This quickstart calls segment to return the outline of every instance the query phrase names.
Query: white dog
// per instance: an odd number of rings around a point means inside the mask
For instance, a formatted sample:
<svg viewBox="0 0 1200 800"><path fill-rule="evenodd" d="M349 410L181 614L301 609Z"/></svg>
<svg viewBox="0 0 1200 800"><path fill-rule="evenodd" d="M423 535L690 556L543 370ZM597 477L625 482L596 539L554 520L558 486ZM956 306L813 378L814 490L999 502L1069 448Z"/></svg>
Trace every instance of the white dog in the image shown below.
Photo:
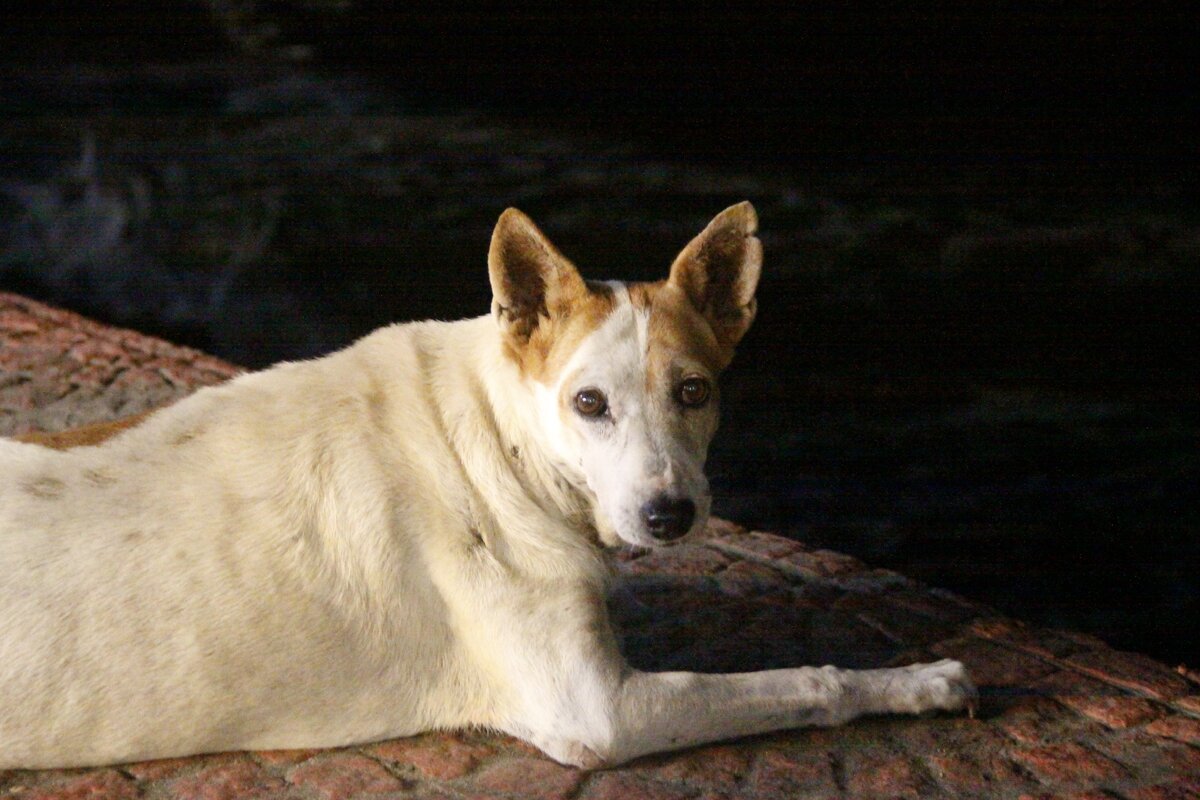
<svg viewBox="0 0 1200 800"><path fill-rule="evenodd" d="M952 662L852 672L827 666L727 675L635 672L621 659L605 613L608 545L656 546L703 529L711 501L702 465L717 424L717 378L753 319L761 259L754 209L746 202L724 211L678 255L667 280L655 284L587 283L524 214L512 209L500 216L489 251L492 314L456 323L424 322L386 327L326 359L280 365L197 393L98 445L65 451L0 440L0 768L70 767L240 749L331 747L450 728L484 725L529 741L560 762L587 767L615 764L648 753L794 726L838 724L862 714L964 708L974 692L961 664Z"/></svg>

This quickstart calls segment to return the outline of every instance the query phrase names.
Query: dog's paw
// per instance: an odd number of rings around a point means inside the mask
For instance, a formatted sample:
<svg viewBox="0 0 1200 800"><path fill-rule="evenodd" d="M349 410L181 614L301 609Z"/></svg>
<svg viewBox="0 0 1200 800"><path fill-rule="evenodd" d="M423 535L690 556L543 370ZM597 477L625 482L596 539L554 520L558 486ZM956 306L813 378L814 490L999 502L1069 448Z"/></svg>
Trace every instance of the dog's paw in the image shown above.
<svg viewBox="0 0 1200 800"><path fill-rule="evenodd" d="M892 682L888 689L888 698L894 711L917 714L932 711L967 711L973 718L978 702L978 692L962 663L948 658L937 662L913 665L900 669L906 679Z"/></svg>
<svg viewBox="0 0 1200 800"><path fill-rule="evenodd" d="M580 742L566 739L545 737L535 737L529 741L551 758L562 764L585 770L597 770L609 765L608 761L601 756L591 748Z"/></svg>

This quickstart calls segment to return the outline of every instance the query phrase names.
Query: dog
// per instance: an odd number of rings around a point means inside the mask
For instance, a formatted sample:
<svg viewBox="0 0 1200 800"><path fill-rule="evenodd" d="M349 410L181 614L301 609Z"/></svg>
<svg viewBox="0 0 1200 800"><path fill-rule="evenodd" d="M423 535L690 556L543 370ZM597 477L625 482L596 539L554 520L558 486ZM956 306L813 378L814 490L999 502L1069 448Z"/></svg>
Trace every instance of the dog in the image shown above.
<svg viewBox="0 0 1200 800"><path fill-rule="evenodd" d="M730 675L638 672L623 662L605 612L612 546L656 547L704 529L711 499L702 465L717 426L718 378L755 316L762 253L754 208L743 202L720 213L675 259L665 280L654 283L587 282L526 215L510 208L498 219L488 255L492 313L475 319L390 325L329 356L237 377L68 450L9 440L0 447L0 768L78 767L229 750L335 747L443 729L483 727L518 736L560 763L593 769L700 743L807 725L837 725L863 714L967 709L976 695L963 666L953 661L863 671L805 667Z"/></svg>

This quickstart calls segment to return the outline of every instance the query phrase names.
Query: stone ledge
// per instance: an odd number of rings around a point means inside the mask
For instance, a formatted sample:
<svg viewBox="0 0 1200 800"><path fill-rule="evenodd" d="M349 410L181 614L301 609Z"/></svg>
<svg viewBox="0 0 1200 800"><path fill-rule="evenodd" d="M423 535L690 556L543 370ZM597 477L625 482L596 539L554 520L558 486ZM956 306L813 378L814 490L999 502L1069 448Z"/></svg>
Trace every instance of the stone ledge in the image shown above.
<svg viewBox="0 0 1200 800"><path fill-rule="evenodd" d="M1194 672L1169 667L1142 655L1112 650L1093 637L1023 625L972 601L869 566L849 557L715 519L704 541L621 559L633 602L615 606L629 660L644 668L731 671L813 663L866 667L948 656L964 660L984 690L978 717L878 718L830 730L800 730L648 758L620 768L590 774L558 766L518 741L485 732L437 733L345 749L220 754L93 769L0 772L0 798L269 797L322 798L382 797L690 798L695 797L1087 797L1164 798L1200 796L1200 685ZM237 374L238 368L205 355L133 332L115 329L14 295L0 293L0 434L13 435L111 420L150 409Z"/></svg>

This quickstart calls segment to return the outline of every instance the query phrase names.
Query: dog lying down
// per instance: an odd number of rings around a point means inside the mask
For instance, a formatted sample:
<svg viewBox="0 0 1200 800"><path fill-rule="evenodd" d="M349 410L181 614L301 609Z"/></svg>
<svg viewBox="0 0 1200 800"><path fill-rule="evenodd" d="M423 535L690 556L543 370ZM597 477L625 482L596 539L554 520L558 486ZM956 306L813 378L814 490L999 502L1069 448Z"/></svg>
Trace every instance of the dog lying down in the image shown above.
<svg viewBox="0 0 1200 800"><path fill-rule="evenodd" d="M586 282L525 215L511 208L497 222L488 255L492 313L471 320L393 324L324 359L282 364L199 392L100 442L63 451L28 443L0 440L0 768L73 767L227 750L332 747L443 729L484 726L525 739L559 762L588 768L615 764L648 753L796 726L839 724L863 714L964 709L975 695L961 664L953 661L864 671L806 667L729 675L636 672L622 660L606 616L607 546L661 546L703 529L711 504L702 464L717 424L717 379L753 319L762 253L753 206L743 202L720 213L676 258L665 281L650 283Z"/></svg>

